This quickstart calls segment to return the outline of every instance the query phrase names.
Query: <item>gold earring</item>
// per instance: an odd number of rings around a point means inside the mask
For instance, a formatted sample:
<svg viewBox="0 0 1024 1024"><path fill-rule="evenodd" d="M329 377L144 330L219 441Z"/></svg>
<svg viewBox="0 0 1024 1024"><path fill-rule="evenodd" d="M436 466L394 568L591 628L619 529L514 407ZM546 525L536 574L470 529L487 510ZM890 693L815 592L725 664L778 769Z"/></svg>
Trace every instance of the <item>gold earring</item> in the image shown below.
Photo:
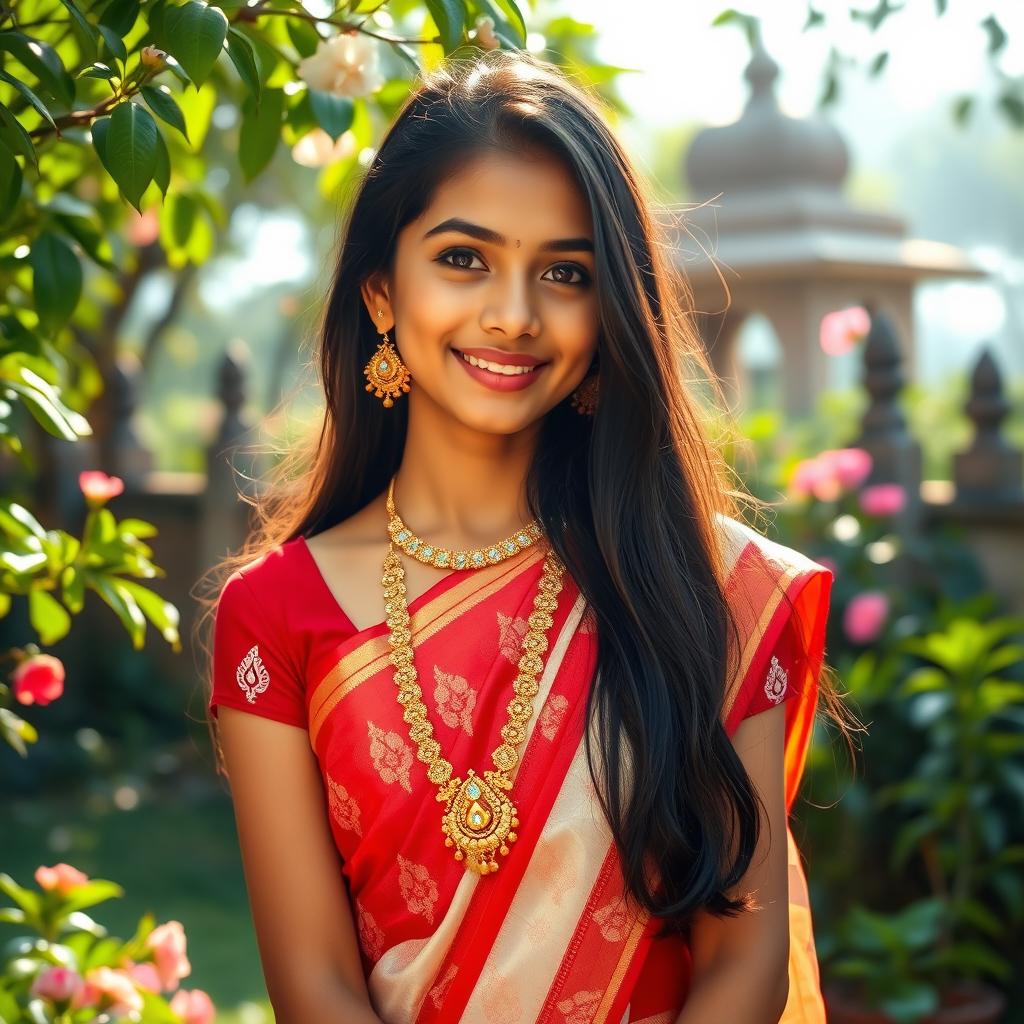
<svg viewBox="0 0 1024 1024"><path fill-rule="evenodd" d="M394 404L393 399L403 393L410 393L409 372L385 331L381 342L364 368L364 374L368 380L364 390L374 392L376 398L383 398L383 406L390 409ZM378 318L384 314L378 309Z"/></svg>
<svg viewBox="0 0 1024 1024"><path fill-rule="evenodd" d="M599 375L595 373L591 376L584 379L571 395L571 404L580 415L593 415L596 409L599 390Z"/></svg>

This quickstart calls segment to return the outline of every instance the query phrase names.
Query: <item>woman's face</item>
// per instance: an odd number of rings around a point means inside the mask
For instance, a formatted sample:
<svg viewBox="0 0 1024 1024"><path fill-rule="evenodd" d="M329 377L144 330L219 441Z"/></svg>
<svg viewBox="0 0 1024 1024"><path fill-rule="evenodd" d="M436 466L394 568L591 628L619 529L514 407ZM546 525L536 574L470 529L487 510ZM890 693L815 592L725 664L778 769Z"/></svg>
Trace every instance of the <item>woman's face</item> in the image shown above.
<svg viewBox="0 0 1024 1024"><path fill-rule="evenodd" d="M597 348L598 324L592 225L589 208L567 168L546 153L488 152L475 157L441 184L425 212L399 232L392 279L366 282L363 297L379 335L387 329L411 375L410 415L416 403L430 401L471 429L497 434L512 434L532 425L572 392L585 376ZM493 362L539 365L525 374L508 375L468 364L462 352Z"/></svg>

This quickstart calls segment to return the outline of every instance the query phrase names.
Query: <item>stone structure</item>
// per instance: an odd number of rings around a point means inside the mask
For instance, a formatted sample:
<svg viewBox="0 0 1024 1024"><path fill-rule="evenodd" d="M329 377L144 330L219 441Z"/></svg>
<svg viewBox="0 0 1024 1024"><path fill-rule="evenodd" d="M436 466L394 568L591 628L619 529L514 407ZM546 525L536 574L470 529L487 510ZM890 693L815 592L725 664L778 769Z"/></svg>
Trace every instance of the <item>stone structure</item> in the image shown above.
<svg viewBox="0 0 1024 1024"><path fill-rule="evenodd" d="M682 268L692 286L701 329L713 366L734 399L747 392L744 369L736 355L739 330L751 314L760 313L770 322L782 348L781 377L782 407L792 415L812 413L814 397L836 382L829 380L830 359L819 347L819 325L826 312L854 305L874 305L887 310L906 348L902 354L910 377L914 375L913 289L916 282L927 278L974 277L982 274L954 246L906 237L905 221L893 214L856 209L841 193L849 165L848 147L836 129L823 119L796 119L781 113L774 91L779 67L758 44L745 73L751 93L742 116L732 125L706 128L696 135L685 157L685 172L697 207L687 212L682 224L667 223Z"/></svg>

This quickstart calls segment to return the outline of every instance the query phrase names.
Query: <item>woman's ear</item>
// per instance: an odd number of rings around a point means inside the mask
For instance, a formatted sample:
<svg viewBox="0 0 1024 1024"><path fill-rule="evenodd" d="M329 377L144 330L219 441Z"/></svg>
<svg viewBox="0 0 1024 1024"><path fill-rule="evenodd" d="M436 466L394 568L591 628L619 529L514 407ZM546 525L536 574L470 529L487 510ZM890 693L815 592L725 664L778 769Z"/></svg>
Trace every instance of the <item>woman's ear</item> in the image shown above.
<svg viewBox="0 0 1024 1024"><path fill-rule="evenodd" d="M389 292L387 282L382 272L376 272L368 277L361 286L361 293L371 320L377 332L381 333L392 328L394 321L388 296Z"/></svg>

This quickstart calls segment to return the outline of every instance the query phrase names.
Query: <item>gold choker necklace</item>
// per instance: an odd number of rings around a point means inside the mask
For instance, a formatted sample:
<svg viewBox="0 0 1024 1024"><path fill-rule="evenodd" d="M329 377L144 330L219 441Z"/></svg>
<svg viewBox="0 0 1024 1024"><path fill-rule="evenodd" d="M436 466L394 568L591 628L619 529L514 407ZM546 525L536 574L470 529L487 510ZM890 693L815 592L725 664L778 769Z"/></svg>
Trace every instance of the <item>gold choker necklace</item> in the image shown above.
<svg viewBox="0 0 1024 1024"><path fill-rule="evenodd" d="M393 495L395 480L393 476L389 485L386 504L388 515L388 531L394 544L419 561L441 568L462 569L478 568L501 561L532 545L544 535L535 518L520 530L494 545L473 550L457 551L428 544L407 528L396 511Z"/></svg>
<svg viewBox="0 0 1024 1024"><path fill-rule="evenodd" d="M552 549L548 549L519 663L519 673L513 684L515 695L507 706L508 721L501 731L503 742L492 752L493 770L485 770L481 778L470 768L466 778L452 777L453 766L441 756L441 749L426 714L413 657L404 568L392 542L384 561L382 578L394 676L398 688L397 701L404 707L403 718L410 725L409 736L418 747L417 758L427 765L427 778L440 789L435 798L445 805L441 827L446 847L455 847L454 858L479 875L498 871L497 855L507 856L519 825L518 810L506 793L513 787L509 774L519 762L517 747L525 740L526 727L534 713L533 701L539 691L538 679L544 667L542 656L549 646L547 632L553 625L565 568ZM389 514L393 511L393 480L388 494Z"/></svg>

